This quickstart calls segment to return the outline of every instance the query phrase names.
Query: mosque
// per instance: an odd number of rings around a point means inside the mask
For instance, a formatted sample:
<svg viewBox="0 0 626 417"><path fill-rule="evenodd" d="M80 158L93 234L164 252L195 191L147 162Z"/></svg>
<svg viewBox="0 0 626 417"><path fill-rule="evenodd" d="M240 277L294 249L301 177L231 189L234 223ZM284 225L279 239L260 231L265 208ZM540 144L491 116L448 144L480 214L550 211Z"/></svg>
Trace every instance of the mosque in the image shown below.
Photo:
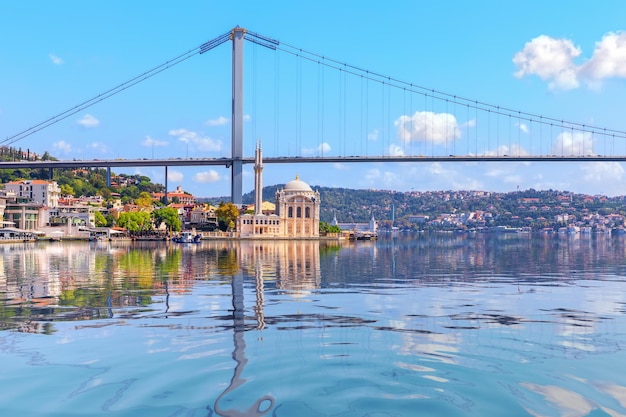
<svg viewBox="0 0 626 417"><path fill-rule="evenodd" d="M285 184L283 188L276 192L275 214L264 214L262 208L262 175L263 167L261 145L256 146L254 171L255 175L254 204L254 213L240 215L237 220L237 228L240 237L287 238L319 238L320 196L319 191L315 191L306 183L297 177Z"/></svg>

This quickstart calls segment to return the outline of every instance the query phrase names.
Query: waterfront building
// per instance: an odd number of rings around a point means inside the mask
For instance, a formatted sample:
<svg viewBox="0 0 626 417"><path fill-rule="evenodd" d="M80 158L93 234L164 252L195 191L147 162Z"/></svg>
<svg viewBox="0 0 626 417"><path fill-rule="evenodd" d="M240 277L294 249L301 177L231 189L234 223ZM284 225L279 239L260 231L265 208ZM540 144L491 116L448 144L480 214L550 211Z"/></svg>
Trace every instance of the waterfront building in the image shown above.
<svg viewBox="0 0 626 417"><path fill-rule="evenodd" d="M75 204L70 206L64 206L54 209L48 210L48 219L47 223L51 226L65 226L69 228L73 226L80 226L95 227L95 212L99 210L98 208L88 205Z"/></svg>
<svg viewBox="0 0 626 417"><path fill-rule="evenodd" d="M343 231L357 232L364 233L370 233L376 236L378 229L378 224L372 213L369 223L340 223L337 219L335 214L334 216L331 225L337 226Z"/></svg>
<svg viewBox="0 0 626 417"><path fill-rule="evenodd" d="M196 204L190 212L189 225L193 228L200 230L205 230L212 231L218 229L218 220L216 215L214 206L201 204Z"/></svg>
<svg viewBox="0 0 626 417"><path fill-rule="evenodd" d="M5 223L12 224L17 228L27 230L34 230L38 229L46 224L48 219L48 210L40 203L36 203L23 198L8 198L5 204L3 218Z"/></svg>
<svg viewBox="0 0 626 417"><path fill-rule="evenodd" d="M311 187L297 176L294 180L290 181L281 189L276 192L276 199L274 213L270 210L265 211L262 199L262 174L263 168L261 147L257 146L255 154L255 188L254 213L240 215L237 220L237 228L240 237L273 237L302 238L319 237L320 196L318 191L314 191Z"/></svg>
<svg viewBox="0 0 626 417"><path fill-rule="evenodd" d="M60 192L60 188L56 181L34 180L19 180L9 182L5 185L5 189L8 195L13 194L19 198L25 198L30 200L34 203L43 205L47 207L57 207L59 204Z"/></svg>

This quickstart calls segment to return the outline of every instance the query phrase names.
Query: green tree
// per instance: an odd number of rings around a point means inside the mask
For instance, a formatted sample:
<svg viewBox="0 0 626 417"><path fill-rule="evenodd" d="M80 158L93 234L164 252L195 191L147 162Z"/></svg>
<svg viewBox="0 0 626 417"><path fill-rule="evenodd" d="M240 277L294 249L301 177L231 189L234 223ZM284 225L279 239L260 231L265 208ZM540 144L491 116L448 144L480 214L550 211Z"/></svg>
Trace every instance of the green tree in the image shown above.
<svg viewBox="0 0 626 417"><path fill-rule="evenodd" d="M135 203L140 207L144 208L151 207L153 203L153 200L151 195L147 192L144 191L139 193L139 196L135 199Z"/></svg>
<svg viewBox="0 0 626 417"><path fill-rule="evenodd" d="M60 190L62 195L71 196L75 196L75 192L72 186L68 184L63 184L60 186Z"/></svg>
<svg viewBox="0 0 626 417"><path fill-rule="evenodd" d="M230 228L232 230L239 215L239 211L237 207L233 204L229 202L229 203L220 202L219 206L215 211L221 230L225 231ZM232 227L230 226L232 221Z"/></svg>
<svg viewBox="0 0 626 417"><path fill-rule="evenodd" d="M98 227L105 227L107 224L107 220L104 216L100 211L95 211L94 215L95 221L95 226Z"/></svg>
<svg viewBox="0 0 626 417"><path fill-rule="evenodd" d="M123 203L124 202L133 201L137 198L138 198L141 191L140 191L138 187L134 185L130 185L122 188L120 193L122 198Z"/></svg>
<svg viewBox="0 0 626 417"><path fill-rule="evenodd" d="M330 224L326 222L320 221L319 224L319 230L320 234L335 233L341 233L341 229L336 225L330 225Z"/></svg>
<svg viewBox="0 0 626 417"><path fill-rule="evenodd" d="M148 231L152 229L152 224L150 214L146 212L126 212L120 214L117 221L117 225L121 227L126 228L130 233L137 234L143 232Z"/></svg>
<svg viewBox="0 0 626 417"><path fill-rule="evenodd" d="M111 198L111 191L106 187L101 187L98 192L98 195L102 196L105 200L110 200Z"/></svg>
<svg viewBox="0 0 626 417"><path fill-rule="evenodd" d="M113 215L109 213L106 217L106 226L109 227L113 227L115 224L116 226L116 219Z"/></svg>
<svg viewBox="0 0 626 417"><path fill-rule="evenodd" d="M152 217L156 226L159 227L163 223L167 226L168 230L179 232L182 228L182 222L179 215L177 210L173 208L169 207L165 207L160 209L152 211Z"/></svg>

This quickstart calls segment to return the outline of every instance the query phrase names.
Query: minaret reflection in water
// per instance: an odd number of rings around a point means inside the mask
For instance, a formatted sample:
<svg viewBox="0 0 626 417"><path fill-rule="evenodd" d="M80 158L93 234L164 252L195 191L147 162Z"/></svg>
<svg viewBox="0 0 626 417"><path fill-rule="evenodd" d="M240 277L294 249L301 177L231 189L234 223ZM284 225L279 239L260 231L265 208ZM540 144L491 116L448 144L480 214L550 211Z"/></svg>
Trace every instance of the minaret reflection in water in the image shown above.
<svg viewBox="0 0 626 417"><path fill-rule="evenodd" d="M224 398L228 394L235 390L246 382L241 376L248 361L245 355L245 343L244 334L245 330L244 313L244 302L243 275L240 271L233 276L232 283L233 329L233 337L234 349L232 355L236 365L233 376L228 387L219 395L214 404L214 410L219 416L228 417L251 417L262 416L269 412L274 406L274 398L269 395L262 396L253 403L247 410L243 411L232 409L223 409L220 403ZM263 284L258 282L262 277L260 267L255 275L256 281L257 299L256 311L259 329L263 324L262 316L263 290ZM261 294L259 299L259 291Z"/></svg>
<svg viewBox="0 0 626 417"><path fill-rule="evenodd" d="M252 240L238 242L237 253L239 271L232 276L233 339L234 347L232 357L236 363L234 373L229 385L217 398L214 405L214 411L221 417L261 417L274 408L275 398L268 394L257 399L247 410L227 409L222 405L229 400L226 398L236 396L236 390L247 381L242 376L248 360L245 355L244 276L254 276L256 299L253 307L256 320L256 330L263 330L266 326L264 310L264 283L266 279L274 281L277 289L296 298L301 297L319 287L321 278L320 267L320 242L316 240L293 240L271 241Z"/></svg>

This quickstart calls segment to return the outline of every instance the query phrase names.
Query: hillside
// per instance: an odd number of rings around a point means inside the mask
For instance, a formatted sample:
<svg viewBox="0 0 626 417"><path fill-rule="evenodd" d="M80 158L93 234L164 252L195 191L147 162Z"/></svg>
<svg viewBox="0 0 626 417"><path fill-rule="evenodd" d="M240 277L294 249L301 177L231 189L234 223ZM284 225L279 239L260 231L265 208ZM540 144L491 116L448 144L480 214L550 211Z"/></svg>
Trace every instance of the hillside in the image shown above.
<svg viewBox="0 0 626 417"><path fill-rule="evenodd" d="M480 221L480 225L504 225L517 227L528 226L536 229L544 227L555 227L580 222L587 224L614 223L616 227L623 222L622 216L626 216L626 196L610 197L599 195L594 196L554 190L538 191L533 189L507 193L476 191L447 191L401 192L382 190L361 190L312 186L319 191L322 204L320 216L322 221L331 222L335 214L339 222L367 222L372 215L384 226L390 226L395 213L395 226L415 228L415 222L411 222L409 217L422 216L432 220L443 218L441 224L459 224L473 216L476 222ZM263 187L263 200L274 202L276 191L284 186L283 184ZM244 204L253 204L253 191L242 196ZM227 196L214 201L228 201Z"/></svg>
<svg viewBox="0 0 626 417"><path fill-rule="evenodd" d="M593 196L553 190L539 191L532 189L507 193L476 191L445 191L401 192L382 190L364 190L311 186L320 192L321 204L320 220L330 223L336 215L338 222L368 222L372 215L384 229L392 225L403 228L447 228L493 226L530 227L534 229L549 227L553 228L571 225L588 226L600 229L607 227L623 227L626 214L626 197ZM149 177L138 175L114 174L111 188L106 185L106 169L67 170L55 169L53 179L58 182L64 195L83 196L101 195L108 200L114 196L120 196L123 202L136 200L141 192L162 192L165 186L152 183ZM0 182L4 183L18 179L48 179L49 171L40 169L26 170L0 169ZM47 152L40 156L29 151L10 147L0 147L0 160L55 160ZM276 193L284 184L263 187L263 200L274 202ZM222 201L230 201L230 197L198 198L198 202L208 202L216 205ZM252 191L243 195L243 204L252 204L254 197Z"/></svg>

